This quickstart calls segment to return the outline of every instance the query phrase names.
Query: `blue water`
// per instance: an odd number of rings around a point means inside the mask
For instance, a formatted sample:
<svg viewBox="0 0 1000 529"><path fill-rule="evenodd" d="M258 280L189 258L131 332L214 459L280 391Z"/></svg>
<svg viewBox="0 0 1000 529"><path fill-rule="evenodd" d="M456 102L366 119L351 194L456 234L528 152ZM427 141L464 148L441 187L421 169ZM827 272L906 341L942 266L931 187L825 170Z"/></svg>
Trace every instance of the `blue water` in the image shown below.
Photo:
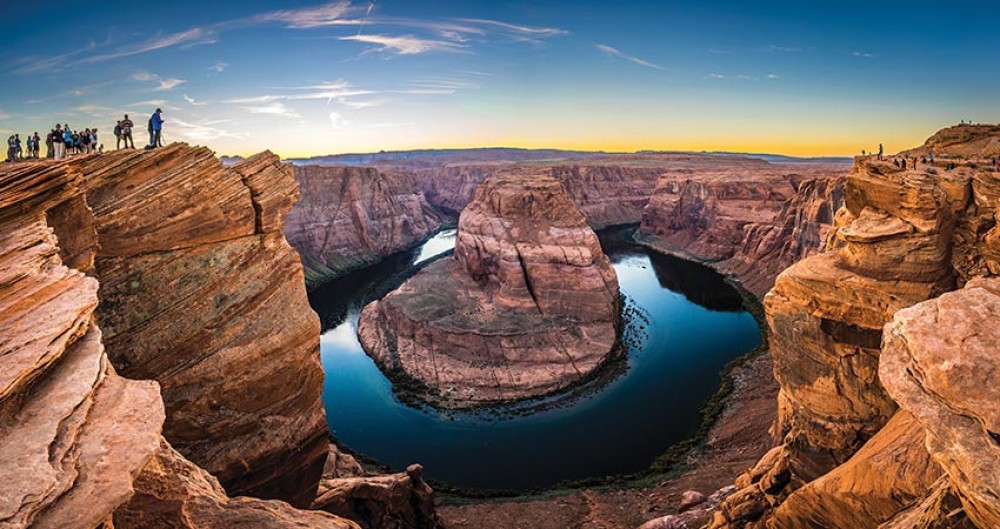
<svg viewBox="0 0 1000 529"><path fill-rule="evenodd" d="M414 264L453 247L454 232L444 232L417 249L336 281L310 294L312 304L323 320L322 360L326 375L324 397L330 429L342 444L398 470L413 462L423 463L427 477L459 487L484 490L522 490L550 486L560 481L641 471L672 445L693 435L700 427L702 406L719 387L719 372L725 364L757 347L760 338L757 323L743 308L737 295L716 273L700 265L651 252L630 243L620 230L602 233L602 246L612 259L629 311L640 316L627 318L628 357L582 391L521 407L518 414L505 409L458 413L409 406L396 399L389 382L365 354L356 337L358 315L366 302L411 272Z"/></svg>

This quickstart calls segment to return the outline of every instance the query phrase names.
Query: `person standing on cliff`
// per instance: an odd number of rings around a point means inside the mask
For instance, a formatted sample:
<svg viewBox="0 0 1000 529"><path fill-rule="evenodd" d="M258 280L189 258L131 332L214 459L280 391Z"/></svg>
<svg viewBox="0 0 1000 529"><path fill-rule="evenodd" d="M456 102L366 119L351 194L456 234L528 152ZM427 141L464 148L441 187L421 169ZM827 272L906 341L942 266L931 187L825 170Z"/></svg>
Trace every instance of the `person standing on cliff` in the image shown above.
<svg viewBox="0 0 1000 529"><path fill-rule="evenodd" d="M882 161L884 152L883 146L880 142L879 146L878 159L880 161Z"/></svg>
<svg viewBox="0 0 1000 529"><path fill-rule="evenodd" d="M34 145L33 158L35 159L39 159L40 151L40 141L41 139L36 130L33 135L33 147Z"/></svg>
<svg viewBox="0 0 1000 529"><path fill-rule="evenodd" d="M159 146L161 139L163 120L161 116L162 110L158 107L151 117L149 122L150 142L150 148L155 148Z"/></svg>
<svg viewBox="0 0 1000 529"><path fill-rule="evenodd" d="M122 139L124 142L126 148L135 148L133 139L132 134L132 130L135 124L130 120L128 115L126 114L121 122L122 135Z"/></svg>
<svg viewBox="0 0 1000 529"><path fill-rule="evenodd" d="M65 155L65 148L63 140L63 133L60 125L56 124L55 128L52 133L53 137L54 159L61 160Z"/></svg>

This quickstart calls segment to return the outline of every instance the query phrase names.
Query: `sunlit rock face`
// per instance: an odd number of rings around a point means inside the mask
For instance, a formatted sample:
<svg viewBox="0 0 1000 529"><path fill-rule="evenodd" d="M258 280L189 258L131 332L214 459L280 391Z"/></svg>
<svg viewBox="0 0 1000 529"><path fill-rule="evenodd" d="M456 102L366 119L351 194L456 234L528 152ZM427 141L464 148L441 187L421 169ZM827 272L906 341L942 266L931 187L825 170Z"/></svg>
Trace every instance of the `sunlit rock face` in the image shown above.
<svg viewBox="0 0 1000 529"><path fill-rule="evenodd" d="M232 168L224 168L210 150L175 144L152 152L119 151L74 162L85 176L82 188L95 232L94 275L100 282L101 303L96 312L110 360L124 377L159 381L167 412L163 434L177 451L218 478L231 493L284 499L306 505L314 495L325 457L327 428L321 398L323 375L319 362L319 321L308 305L299 258L280 233L285 216L298 196L291 169L270 152L255 156ZM71 225L59 225L56 233L71 232Z"/></svg>
<svg viewBox="0 0 1000 529"><path fill-rule="evenodd" d="M82 174L65 163L5 165L0 172L0 410L0 526L7 528L37 528L96 527L132 495L135 476L156 453L164 416L163 405L156 382L128 380L117 375L105 354L101 331L93 321L98 304L98 281L66 265L60 256L59 243L47 215L78 197ZM87 269L87 256L76 262Z"/></svg>
<svg viewBox="0 0 1000 529"><path fill-rule="evenodd" d="M583 379L595 371L615 349L619 316L619 293L617 277L598 240L560 182L540 173L513 173L487 179L477 189L474 198L461 215L454 256L434 262L383 299L364 308L358 330L363 347L385 371L424 389L418 395L441 405L457 407L516 400L557 391Z"/></svg>
<svg viewBox="0 0 1000 529"><path fill-rule="evenodd" d="M301 196L289 215L283 232L301 257L308 287L314 287L350 271L372 264L392 254L414 247L441 227L439 215L427 202L410 173L398 171L382 171L372 168L300 166L294 168Z"/></svg>
<svg viewBox="0 0 1000 529"><path fill-rule="evenodd" d="M943 162L939 151L936 166L922 164L905 170L868 158L859 158L845 185L845 205L836 215L837 232L830 238L827 252L801 261L781 274L765 301L779 393L779 418L773 429L779 444L751 470L737 479L737 491L724 502L711 527L791 528L854 527L882 529L992 527L1000 523L996 479L996 438L990 416L998 408L991 394L996 337L991 335L1000 323L1000 289L994 280L996 223L994 194L1000 175L977 158L991 143L970 135L974 147L949 145L954 153L977 153Z"/></svg>

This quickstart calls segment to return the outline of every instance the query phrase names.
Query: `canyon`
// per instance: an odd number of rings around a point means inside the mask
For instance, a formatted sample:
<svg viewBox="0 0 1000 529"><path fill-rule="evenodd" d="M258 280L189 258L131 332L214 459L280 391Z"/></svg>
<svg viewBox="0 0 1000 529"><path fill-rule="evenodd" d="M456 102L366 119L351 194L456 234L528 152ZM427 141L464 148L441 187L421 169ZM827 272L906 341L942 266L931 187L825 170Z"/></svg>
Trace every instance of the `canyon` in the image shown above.
<svg viewBox="0 0 1000 529"><path fill-rule="evenodd" d="M430 389L417 396L448 408L511 401L553 393L589 376L614 353L619 325L619 294L617 278L594 233L569 198L564 186L557 180L533 173L509 173L485 179L460 217L454 255L429 265L388 295L364 308L357 330L363 347L384 371Z"/></svg>
<svg viewBox="0 0 1000 529"><path fill-rule="evenodd" d="M4 527L298 527L361 528L510 527L529 519L539 528L574 526L760 528L856 527L877 529L994 527L1000 524L995 376L996 317L1000 314L1000 175L993 167L1000 127L979 125L947 128L901 156L937 157L907 170L870 157L857 157L852 168L835 164L773 163L745 157L686 154L589 155L562 161L453 160L400 167L293 167L267 152L224 165L208 149L176 144L149 152L126 151L0 168L0 353L6 367L0 387L0 524ZM584 487L540 497L480 502L436 500L419 464L389 475L374 471L331 442L322 399L319 324L305 290L419 244L459 214L455 253L429 264L363 312L358 333L383 370L407 376L432 404L461 407L536 396L571 387L603 363L617 338L618 281L592 229L623 224L639 225L634 238L643 245L710 265L763 301L769 351L746 359L726 373L732 390L701 444L687 450L674 474L649 474L627 487ZM519 369L509 359L528 354L531 362Z"/></svg>

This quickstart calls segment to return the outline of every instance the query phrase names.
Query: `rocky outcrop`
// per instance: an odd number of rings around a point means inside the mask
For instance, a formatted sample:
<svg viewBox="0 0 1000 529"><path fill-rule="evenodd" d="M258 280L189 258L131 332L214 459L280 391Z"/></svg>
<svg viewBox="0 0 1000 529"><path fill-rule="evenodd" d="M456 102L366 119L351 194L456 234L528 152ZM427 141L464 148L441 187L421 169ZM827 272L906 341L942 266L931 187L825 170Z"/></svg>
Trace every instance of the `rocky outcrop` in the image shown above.
<svg viewBox="0 0 1000 529"><path fill-rule="evenodd" d="M284 232L289 242L301 256L307 283L310 288L350 271L372 264L390 255L414 247L439 229L442 220L430 206L410 174L398 171L381 171L371 168L299 166L294 169L302 197L289 215Z"/></svg>
<svg viewBox="0 0 1000 529"><path fill-rule="evenodd" d="M118 376L108 361L93 314L98 305L97 282L62 263L56 238L45 214L77 194L82 175L62 164L34 164L5 168L0 174L0 366L0 506L0 526L7 528L92 528L104 523L112 511L132 495L135 477L155 453L165 415L156 382L127 380Z"/></svg>
<svg viewBox="0 0 1000 529"><path fill-rule="evenodd" d="M936 133L927 140L923 146L904 152L906 154L920 156L928 155L932 153L939 158L943 155L947 157L978 158L990 158L1000 156L1000 125L967 125L963 124L946 128Z"/></svg>
<svg viewBox="0 0 1000 529"><path fill-rule="evenodd" d="M1000 523L995 461L1000 459L991 419L997 397L991 394L996 337L991 335L1000 314L1000 288L995 279L976 279L991 274L995 204L990 198L1000 175L971 163L950 172L927 166L906 170L861 157L846 182L845 205L836 215L837 228L826 253L805 259L782 273L765 301L779 392L779 417L773 429L780 444L737 481L737 491L724 502L711 527L794 528L850 527L892 529L909 528L992 527ZM951 294L956 283L966 288Z"/></svg>
<svg viewBox="0 0 1000 529"><path fill-rule="evenodd" d="M258 155L233 168L225 169L209 150L176 144L151 152L123 151L87 158L73 164L86 177L82 190L95 228L94 273L100 283L98 318L111 362L125 376L159 381L167 412L163 435L180 453L218 478L231 493L284 499L306 506L314 495L326 455L327 429L321 398L323 375L319 362L319 322L307 303L299 258L281 235L281 222L297 195L291 170L270 153ZM58 235L70 228L57 226Z"/></svg>
<svg viewBox="0 0 1000 529"><path fill-rule="evenodd" d="M922 441L933 458L943 468L969 519L981 528L1000 526L1000 427L996 378L1000 370L996 349L1000 333L1000 279L974 279L963 289L898 312L886 331L880 374L883 384L900 406L914 415L923 429Z"/></svg>
<svg viewBox="0 0 1000 529"><path fill-rule="evenodd" d="M135 482L136 493L129 502L114 512L113 527L117 529L189 529L212 528L300 529L360 529L354 522L324 512L299 510L282 501L272 500L268 501L245 497L230 498L214 477L186 459L163 440L156 456L143 470Z"/></svg>
<svg viewBox="0 0 1000 529"><path fill-rule="evenodd" d="M843 183L836 166L782 168L764 163L753 166L720 166L697 169L675 169L663 175L643 212L642 222L637 239L656 248L713 264L722 271L740 279L746 288L760 296L767 292L780 272L796 262L821 250L832 228L833 216L843 201Z"/></svg>
<svg viewBox="0 0 1000 529"><path fill-rule="evenodd" d="M551 393L583 379L604 363L615 347L619 315L619 293L616 275L598 240L560 182L542 175L515 173L488 179L477 189L475 197L461 215L454 257L432 263L388 296L364 308L358 330L362 346L386 372L428 387L422 396L441 405L457 407L519 399Z"/></svg>
<svg viewBox="0 0 1000 529"><path fill-rule="evenodd" d="M423 479L421 465L409 465L405 473L373 476L334 477L330 474L326 475L320 486L321 491L312 507L358 522L362 529L440 529L442 525L435 511L433 491Z"/></svg>

